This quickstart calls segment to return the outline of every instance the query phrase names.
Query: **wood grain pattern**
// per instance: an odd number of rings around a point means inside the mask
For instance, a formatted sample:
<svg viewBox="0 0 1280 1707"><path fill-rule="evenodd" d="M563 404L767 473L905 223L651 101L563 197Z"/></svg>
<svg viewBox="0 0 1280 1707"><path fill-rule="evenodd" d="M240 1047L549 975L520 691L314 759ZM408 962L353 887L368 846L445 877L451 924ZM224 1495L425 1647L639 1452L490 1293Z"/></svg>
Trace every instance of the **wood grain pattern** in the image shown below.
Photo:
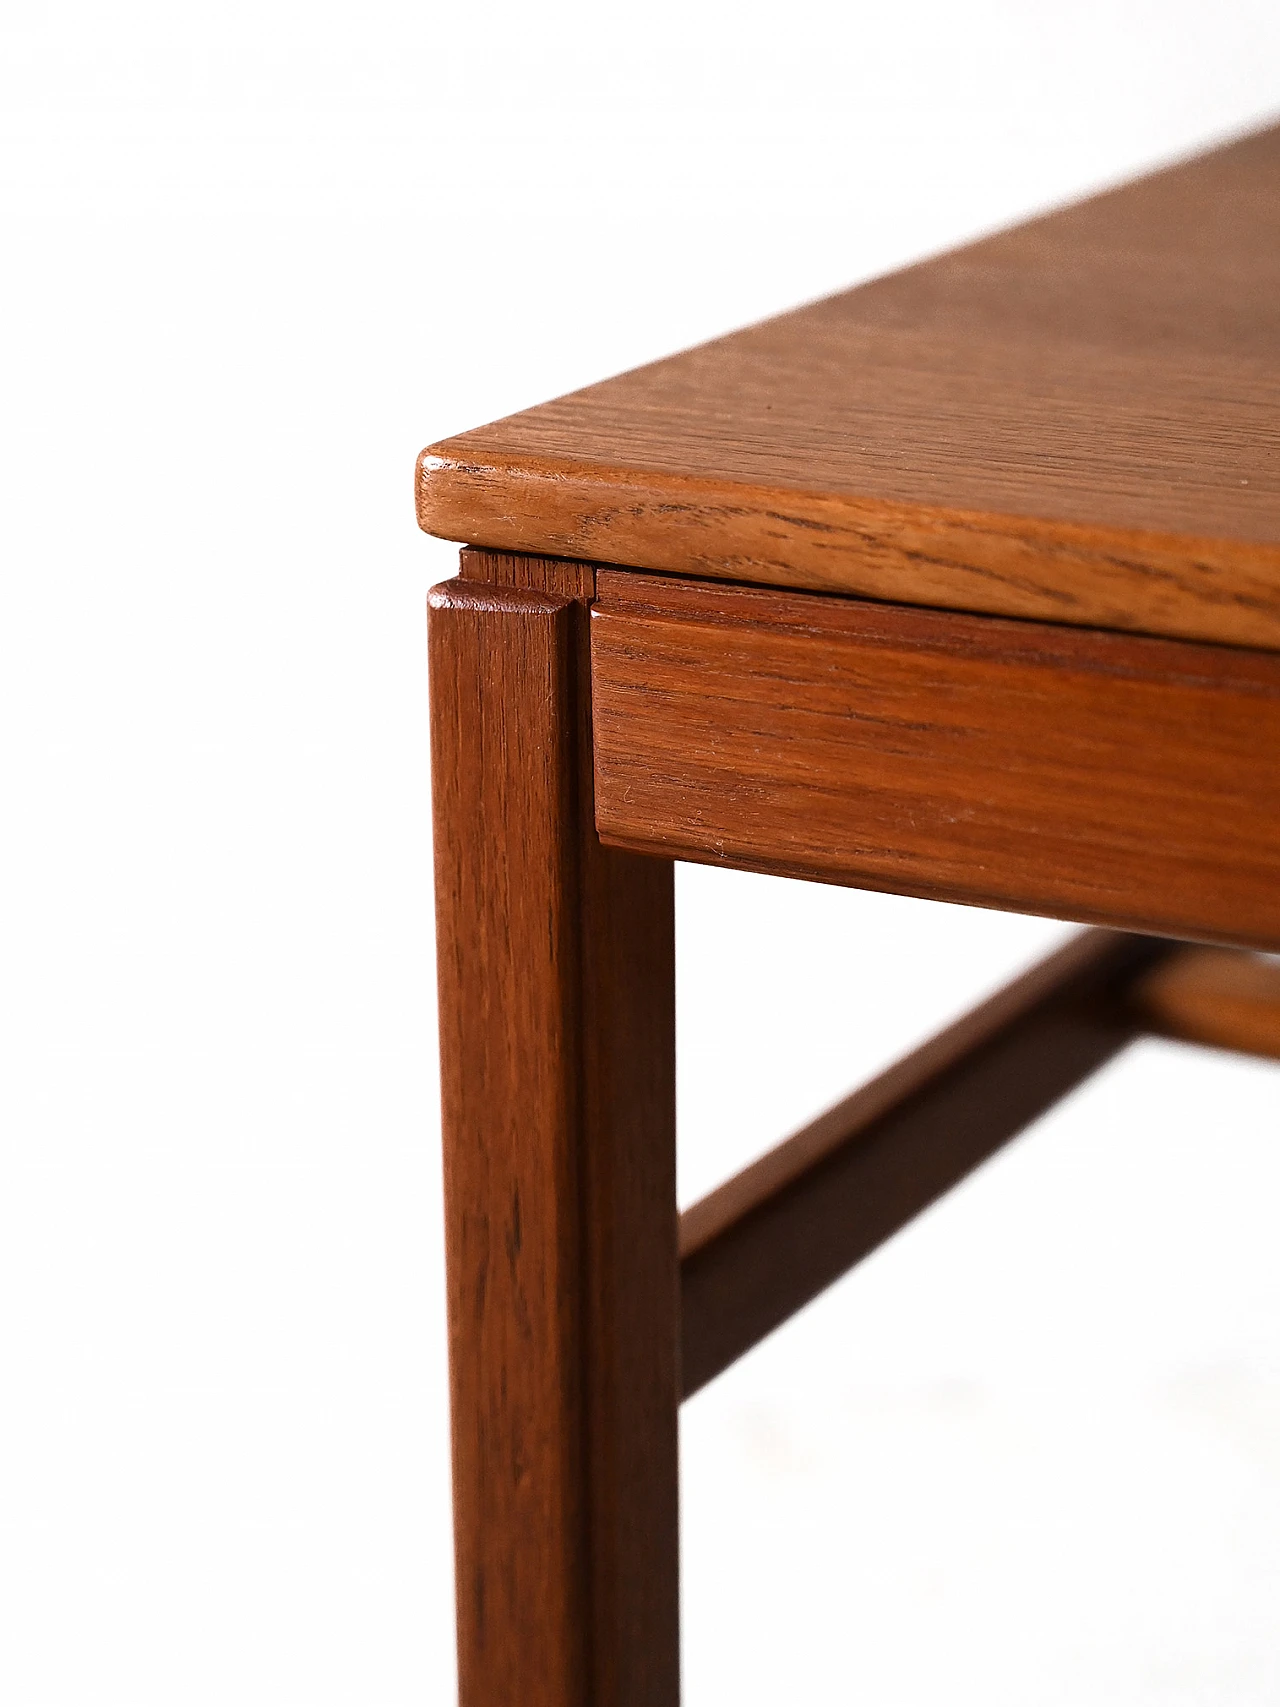
<svg viewBox="0 0 1280 1707"><path fill-rule="evenodd" d="M459 554L459 575L462 580L484 582L490 585L538 591L573 600L584 610L594 600L596 589L596 566L588 562L560 558L464 547Z"/></svg>
<svg viewBox="0 0 1280 1707"><path fill-rule="evenodd" d="M1139 982L1132 995L1135 1011L1147 1030L1172 1038L1280 1060L1280 961L1222 949L1192 948L1175 955Z"/></svg>
<svg viewBox="0 0 1280 1707"><path fill-rule="evenodd" d="M545 1707L671 1707L678 1699L676 1404L678 1322L674 1161L673 908L670 864L602 850L592 830L584 608L567 594L456 581L431 594L432 732L461 1703L467 1707L510 1701Z"/></svg>
<svg viewBox="0 0 1280 1707"><path fill-rule="evenodd" d="M1124 1005L1123 994L1136 973L1169 954L1171 944L1095 930L1083 934L693 1206L681 1218L684 1396L698 1390L938 1198L1120 1050L1136 1034L1139 1018Z"/></svg>
<svg viewBox="0 0 1280 1707"><path fill-rule="evenodd" d="M600 571L592 634L597 828L608 843L682 858L1190 938L1269 948L1280 942L1280 658L1268 653L930 612L855 601Z"/></svg>
<svg viewBox="0 0 1280 1707"><path fill-rule="evenodd" d="M866 595L906 603L1280 648L1280 128L892 276L430 447L419 460L419 518L429 532L494 548L564 555L653 570Z"/></svg>

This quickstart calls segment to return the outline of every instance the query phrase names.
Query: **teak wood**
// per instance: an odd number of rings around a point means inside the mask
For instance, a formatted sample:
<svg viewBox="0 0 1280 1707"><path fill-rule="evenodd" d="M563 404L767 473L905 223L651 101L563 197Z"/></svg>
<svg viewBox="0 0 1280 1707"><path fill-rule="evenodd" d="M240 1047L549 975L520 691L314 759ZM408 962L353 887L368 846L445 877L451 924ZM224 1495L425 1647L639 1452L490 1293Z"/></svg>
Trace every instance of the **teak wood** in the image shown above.
<svg viewBox="0 0 1280 1707"><path fill-rule="evenodd" d="M653 853L1192 938L1274 947L1280 943L1280 655L917 610L858 601L601 571L591 620L597 825L606 842Z"/></svg>
<svg viewBox="0 0 1280 1707"><path fill-rule="evenodd" d="M676 1702L678 1691L674 1418L679 1397L698 1388L1146 1027L1265 1052L1278 1007L1270 962L1098 931L1083 937L690 1210L682 1221L679 1273L674 1236L671 861L608 847L592 826L609 808L592 797L591 751L602 779L627 714L610 703L610 671L587 667L586 612L594 591L597 635L625 610L642 616L643 645L617 654L643 662L656 600L705 615L705 601L751 599L761 620L744 625L770 646L776 609L767 593L625 576L568 561L467 551L463 578L432 594L432 701L461 1679L463 1707L513 1695L542 1707ZM904 644L899 618L928 623L930 614L786 595L788 604L821 605L805 667L784 677L759 657L742 680L783 682L783 710L838 678L821 640L842 615L893 648ZM1011 624L982 624L984 642L957 646L951 617L942 653L961 663L1005 658ZM1257 691L1249 653L1173 646L1222 662L1225 682ZM690 780L703 758L688 737L666 750L666 777ZM1054 634L1057 643L1117 642L1146 656L1167 646L1114 636ZM1163 689L1217 682L1212 671L1174 671ZM778 734L755 714L753 739L761 753L777 752ZM777 803L747 789L759 834ZM725 739L734 728L736 696L721 681ZM1036 666L1066 667L1048 642L1031 648ZM630 717L632 747L646 752L645 712ZM1225 1023L1214 1015L1213 989L1233 992ZM653 678L656 705L677 703L660 673ZM828 781L833 796L857 803L858 790ZM715 654L695 651L694 663L713 672ZM1130 679L1114 660L1102 681ZM909 738L920 719L894 724Z"/></svg>
<svg viewBox="0 0 1280 1707"><path fill-rule="evenodd" d="M900 602L1253 645L1280 647L1280 128L766 323L429 447L419 462L418 505L423 527L447 538L498 548L590 558L630 567L872 596Z"/></svg>
<svg viewBox="0 0 1280 1707"><path fill-rule="evenodd" d="M677 1277L674 1178L674 988L671 865L603 850L591 830L581 609L565 596L457 581L433 591L430 625L434 796L461 1703L467 1707L517 1701L539 1707L668 1707L678 1695L676 1536Z"/></svg>
<svg viewBox="0 0 1280 1707"><path fill-rule="evenodd" d="M431 595L431 697L461 1707L674 1707L678 1699L676 1406L1140 1031L1280 1055L1280 969L1264 957L1161 940L1280 947L1280 128L905 272L433 447L419 460L418 509L425 528L467 542L461 577ZM1090 932L692 1208L677 1229L674 1184L674 857L1071 918L1142 935Z"/></svg>
<svg viewBox="0 0 1280 1707"><path fill-rule="evenodd" d="M1137 1033L1142 1020L1123 1000L1135 975L1165 958L1172 944L1095 930L1085 933L686 1211L681 1220L683 1393L692 1394L807 1303L1123 1048Z"/></svg>
<svg viewBox="0 0 1280 1707"><path fill-rule="evenodd" d="M1183 951L1155 969L1137 985L1132 994L1135 1016L1145 1030L1176 1039L1280 1060L1280 961L1218 949L1198 948Z"/></svg>

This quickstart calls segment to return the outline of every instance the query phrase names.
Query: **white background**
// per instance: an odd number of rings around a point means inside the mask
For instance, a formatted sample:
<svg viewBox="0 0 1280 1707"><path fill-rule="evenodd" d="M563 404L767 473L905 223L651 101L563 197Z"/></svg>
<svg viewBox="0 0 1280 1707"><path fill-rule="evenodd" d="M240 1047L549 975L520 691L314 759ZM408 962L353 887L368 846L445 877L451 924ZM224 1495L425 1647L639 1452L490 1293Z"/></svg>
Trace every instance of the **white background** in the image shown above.
<svg viewBox="0 0 1280 1707"><path fill-rule="evenodd" d="M450 1701L453 1687L430 913L423 596L453 555L414 531L409 477L421 444L903 262L1262 120L1280 105L1280 10L1272 0L1022 3L526 5L136 4L7 8L0 68L3 337L3 1057L0 1220L0 1701L8 1707L394 1707ZM1280 1074L1222 1056L1144 1045L688 1407L684 1424L686 1689L690 1704L1265 1704L1280 1698L1280 1263L1275 1250ZM1056 925L692 869L680 873L681 1192L693 1196L1059 937Z"/></svg>

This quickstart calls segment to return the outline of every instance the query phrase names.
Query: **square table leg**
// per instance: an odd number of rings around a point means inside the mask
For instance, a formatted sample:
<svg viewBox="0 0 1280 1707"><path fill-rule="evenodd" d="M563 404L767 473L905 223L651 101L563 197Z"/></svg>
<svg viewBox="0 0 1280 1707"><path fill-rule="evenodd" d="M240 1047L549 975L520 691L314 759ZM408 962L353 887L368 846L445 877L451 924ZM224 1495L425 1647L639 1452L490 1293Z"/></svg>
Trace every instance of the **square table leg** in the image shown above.
<svg viewBox="0 0 1280 1707"><path fill-rule="evenodd" d="M675 1707L679 1690L677 1520L678 1288L674 1162L674 940L672 863L601 848L592 821L585 605L564 595L458 580L432 591L430 622L433 781L452 1412L460 1702L469 1707Z"/></svg>

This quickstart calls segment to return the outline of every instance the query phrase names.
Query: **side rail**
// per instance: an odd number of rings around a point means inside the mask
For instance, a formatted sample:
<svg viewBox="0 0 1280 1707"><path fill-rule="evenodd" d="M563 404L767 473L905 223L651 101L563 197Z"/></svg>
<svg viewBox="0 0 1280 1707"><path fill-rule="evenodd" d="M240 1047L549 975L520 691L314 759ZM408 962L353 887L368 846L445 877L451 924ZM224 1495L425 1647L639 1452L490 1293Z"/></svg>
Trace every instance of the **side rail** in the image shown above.
<svg viewBox="0 0 1280 1707"><path fill-rule="evenodd" d="M1164 936L1253 948L1280 949L1280 653L1114 633L600 570L591 624L595 821L604 842L641 852L1055 917Z"/></svg>
<svg viewBox="0 0 1280 1707"><path fill-rule="evenodd" d="M1269 957L1090 929L691 1207L680 1218L683 1397L690 1396L881 1244L1138 1036L1154 1034L1280 1059L1280 963Z"/></svg>

